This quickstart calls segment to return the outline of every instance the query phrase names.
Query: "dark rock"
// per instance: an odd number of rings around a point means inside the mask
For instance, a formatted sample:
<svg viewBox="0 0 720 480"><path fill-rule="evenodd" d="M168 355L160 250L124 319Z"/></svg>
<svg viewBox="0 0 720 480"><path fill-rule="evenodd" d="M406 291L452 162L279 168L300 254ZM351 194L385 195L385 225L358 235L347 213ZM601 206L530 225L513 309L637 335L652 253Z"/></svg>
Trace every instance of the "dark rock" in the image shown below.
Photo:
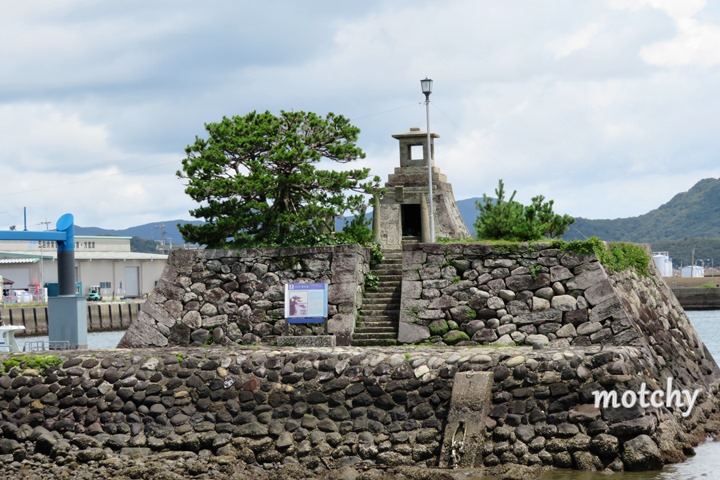
<svg viewBox="0 0 720 480"><path fill-rule="evenodd" d="M642 434L624 443L621 456L626 470L631 471L659 470L663 464L660 451L657 445L650 436Z"/></svg>

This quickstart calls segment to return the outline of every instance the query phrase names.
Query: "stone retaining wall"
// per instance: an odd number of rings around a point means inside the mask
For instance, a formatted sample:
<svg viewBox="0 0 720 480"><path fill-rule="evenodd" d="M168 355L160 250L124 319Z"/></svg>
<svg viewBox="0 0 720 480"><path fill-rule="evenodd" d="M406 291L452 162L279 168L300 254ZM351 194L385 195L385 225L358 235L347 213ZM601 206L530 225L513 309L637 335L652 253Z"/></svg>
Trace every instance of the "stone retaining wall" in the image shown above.
<svg viewBox="0 0 720 480"><path fill-rule="evenodd" d="M381 349L231 349L215 346L204 348L83 352L66 352L44 359L44 365L21 364L35 357L17 354L0 356L6 373L0 378L0 459L5 465L38 454L60 464L97 462L114 455L147 455L160 452L186 451L227 458L239 465L261 465L269 468L297 462L311 469L343 468L391 468L406 465L437 467L455 374L461 371L487 371L493 374L492 401L487 418L468 418L484 426L478 465L512 464L595 470L645 470L683 459L706 433L718 430L716 390L697 385L703 390L692 415L684 420L679 411L665 408L597 409L593 405L592 390L638 390L640 381L648 382L648 389L663 388L657 368L635 347L590 347L567 350L533 350L529 348ZM6 363L12 357L20 366Z"/></svg>
<svg viewBox="0 0 720 480"><path fill-rule="evenodd" d="M686 377L686 364L699 363L700 369L691 365L690 370L714 380L720 371L700 340L677 300L649 261L652 275L640 277L631 270L610 275L595 256L562 251L547 244L519 245L512 250L487 244L409 245L404 250L403 286L398 340L405 343L430 343L454 345L475 345L479 344L548 346L562 348L573 346L608 345L650 347L655 360L666 376Z"/></svg>
<svg viewBox="0 0 720 480"><path fill-rule="evenodd" d="M602 266L593 255L580 255L561 251L548 245L520 245L511 251L506 248L484 244L426 245L407 246L404 255L402 300L400 322L400 341L406 343L424 342L468 345L493 343L506 345L529 344L560 346L601 344L630 345L638 342L639 332L632 328L625 315L618 315L619 301Z"/></svg>
<svg viewBox="0 0 720 480"><path fill-rule="evenodd" d="M284 287L286 283L328 282L329 319L328 332L335 335L337 345L348 345L355 325L356 313L362 302L362 291L366 274L369 270L369 255L368 250L353 244L327 247L301 248L268 248L233 250L172 251L160 281L120 343L121 347L137 347L178 345L223 344L249 344L274 341L275 337L282 334L285 327L284 312ZM312 328L293 325L291 332L306 335ZM317 326L314 330L323 330L325 326Z"/></svg>

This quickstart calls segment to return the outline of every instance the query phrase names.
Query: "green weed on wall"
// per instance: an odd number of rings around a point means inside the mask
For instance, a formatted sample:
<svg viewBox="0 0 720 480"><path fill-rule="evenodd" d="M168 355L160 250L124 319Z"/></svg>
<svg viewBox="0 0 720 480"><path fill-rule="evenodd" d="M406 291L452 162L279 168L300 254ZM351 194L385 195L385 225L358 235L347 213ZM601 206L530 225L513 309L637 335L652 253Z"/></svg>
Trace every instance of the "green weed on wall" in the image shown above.
<svg viewBox="0 0 720 480"><path fill-rule="evenodd" d="M649 268L650 256L646 250L640 245L631 243L618 242L606 244L597 237L591 237L585 240L578 240L569 242L559 241L553 242L553 246L562 250L576 253L587 254L594 254L607 270L611 272L619 272L631 269L641 276L649 276L650 272Z"/></svg>

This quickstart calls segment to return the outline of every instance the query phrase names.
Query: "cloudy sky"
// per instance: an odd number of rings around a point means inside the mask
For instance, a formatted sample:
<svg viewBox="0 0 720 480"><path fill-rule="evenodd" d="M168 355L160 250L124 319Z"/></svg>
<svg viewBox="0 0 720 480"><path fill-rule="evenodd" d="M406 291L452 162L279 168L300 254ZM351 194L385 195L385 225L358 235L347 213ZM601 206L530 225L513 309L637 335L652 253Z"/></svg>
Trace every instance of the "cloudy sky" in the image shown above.
<svg viewBox="0 0 720 480"><path fill-rule="evenodd" d="M441 135L436 144L436 163L452 183L457 200L492 193L499 178L525 202L538 193L555 200L557 212L594 219L636 216L656 208L705 177L720 177L720 93L720 3L701 0L454 0L442 1L365 0L360 2L272 0L148 1L37 0L5 3L0 20L0 230L23 223L23 207L27 207L28 229L41 229L67 211L74 214L78 225L117 228L176 218L191 219L188 210L194 207L176 175L186 146L205 133L204 124L255 110L302 110L346 115L362 130L359 143L368 156L362 163L384 179L398 163L398 143L390 136L414 126L425 128L425 110L419 80L427 76L435 80L431 101L431 130Z"/></svg>

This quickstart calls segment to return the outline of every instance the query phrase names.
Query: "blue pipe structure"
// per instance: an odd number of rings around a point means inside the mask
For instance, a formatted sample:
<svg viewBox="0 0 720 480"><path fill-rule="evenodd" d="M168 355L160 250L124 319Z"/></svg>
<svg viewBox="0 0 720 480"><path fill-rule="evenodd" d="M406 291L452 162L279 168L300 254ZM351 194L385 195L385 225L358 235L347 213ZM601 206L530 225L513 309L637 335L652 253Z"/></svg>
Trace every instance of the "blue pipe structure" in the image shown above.
<svg viewBox="0 0 720 480"><path fill-rule="evenodd" d="M48 298L48 332L50 349L55 345L64 344L71 348L87 349L87 309L84 296L76 294L75 285L75 251L74 216L68 213L61 216L57 222L55 231L41 231L37 232L27 231L0 231L0 240L37 241L56 241L57 247L59 296Z"/></svg>
<svg viewBox="0 0 720 480"><path fill-rule="evenodd" d="M75 254L74 219L73 214L67 213L59 218L56 224L56 231L0 231L0 240L37 241L53 241L57 242L58 265L58 286L60 295L75 295Z"/></svg>

